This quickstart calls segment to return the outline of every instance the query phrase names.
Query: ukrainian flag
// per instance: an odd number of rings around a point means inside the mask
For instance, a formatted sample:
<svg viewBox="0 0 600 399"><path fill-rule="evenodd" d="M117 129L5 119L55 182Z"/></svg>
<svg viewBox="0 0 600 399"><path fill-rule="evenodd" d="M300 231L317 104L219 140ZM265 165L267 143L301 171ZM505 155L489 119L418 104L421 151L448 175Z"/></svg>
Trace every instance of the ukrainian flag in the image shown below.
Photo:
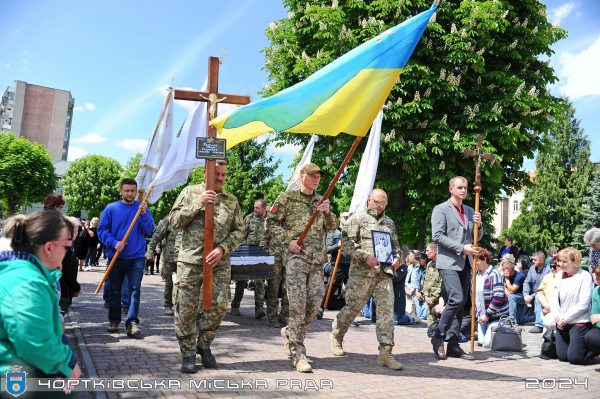
<svg viewBox="0 0 600 399"><path fill-rule="evenodd" d="M212 120L212 123L220 133L218 137L227 140L227 150L240 143L268 132L281 132L315 134L335 136L341 133L364 137L397 80L437 7L435 2L428 11L423 12L357 47L313 74L307 79L272 96L233 110Z"/></svg>

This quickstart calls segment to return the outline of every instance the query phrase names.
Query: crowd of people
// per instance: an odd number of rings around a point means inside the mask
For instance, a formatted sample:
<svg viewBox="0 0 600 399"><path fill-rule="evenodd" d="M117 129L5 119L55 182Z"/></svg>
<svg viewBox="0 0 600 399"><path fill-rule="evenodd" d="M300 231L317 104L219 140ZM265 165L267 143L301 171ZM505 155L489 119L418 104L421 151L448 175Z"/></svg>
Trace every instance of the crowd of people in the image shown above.
<svg viewBox="0 0 600 399"><path fill-rule="evenodd" d="M205 368L216 368L217 360L210 350L231 298L231 255L240 245L261 246L274 258L273 276L266 280L254 280L255 318L267 317L271 327L281 328L284 352L290 357L297 372L312 372L304 342L307 329L315 319L322 319L326 309L340 309L333 320L330 337L331 350L334 356L344 356L344 337L360 313L374 320L379 353L377 365L399 371L404 367L393 357L394 325L426 323L433 351L440 360L449 356L470 360L475 358L459 346L470 337L471 312L473 303L479 346L493 347L493 330L505 322L516 326L532 323L531 333L551 332L555 337L558 360L582 365L600 354L600 228L588 230L584 240L591 246L588 271L579 268L583 255L573 247L537 250L530 255L508 235L497 257L472 242L476 227L481 238L484 230L480 214L462 203L467 193L467 180L456 176L449 183L450 199L434 208L431 219L433 241L422 251L411 251L403 258L394 223L385 213L388 195L381 189L372 190L365 208L351 215L346 209L337 219L326 200L316 193L323 172L316 164L305 164L300 173L300 189L283 193L271 207L259 197L252 213L244 218L237 198L223 188L227 175L226 161L216 161L214 190L207 190L204 183L183 189L169 215L156 226L146 202L136 202L137 184L134 179L123 179L120 184L121 200L110 204L100 216L89 223L60 214L65 200L54 194L47 198L44 211L11 217L4 225L0 251L0 299L3 304L0 328L1 373L7 371L8 364L22 365L35 375L77 378L82 374L64 336L61 315L82 291L76 272L96 266L103 251L112 267L106 279L104 297L108 313L108 333L118 333L124 313L126 333L133 338L142 334L139 317L143 274L158 272L158 255L162 254L165 314L174 316L175 334L179 342L183 373L197 372L196 354ZM207 205L215 208L213 248L204 260L204 218ZM212 309L203 309L201 296L205 260L212 270ZM239 280L236 285L230 313L241 317L240 303L248 282ZM472 268L476 268L475 297L471 302ZM9 297L20 297L23 301L3 301ZM138 219L130 230L130 223L138 213ZM315 222L304 232L312 216Z"/></svg>

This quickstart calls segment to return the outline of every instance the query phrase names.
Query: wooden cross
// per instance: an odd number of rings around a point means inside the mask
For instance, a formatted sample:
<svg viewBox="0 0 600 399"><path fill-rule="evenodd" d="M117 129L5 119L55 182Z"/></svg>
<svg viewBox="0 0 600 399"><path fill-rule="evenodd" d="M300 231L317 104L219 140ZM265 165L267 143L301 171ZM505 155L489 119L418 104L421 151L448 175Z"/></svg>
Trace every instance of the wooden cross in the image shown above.
<svg viewBox="0 0 600 399"><path fill-rule="evenodd" d="M209 57L208 72L208 86L206 92L189 90L175 89L175 99L183 100L209 102L211 104L207 108L207 126L206 137L216 137L216 130L210 121L216 113L218 103L238 104L242 105L250 103L250 97L245 95L223 94L218 92L218 77L220 60L216 57ZM212 252L214 244L214 204L206 204L205 209L204 255L203 266L203 309L212 309L212 267L209 266L206 260L207 256ZM206 189L214 191L215 171L215 160L206 160L205 168L206 172Z"/></svg>
<svg viewBox="0 0 600 399"><path fill-rule="evenodd" d="M474 191L476 192L475 203L475 212L479 213L479 197L481 189L480 173L481 161L482 159L486 159L491 162L494 162L495 155L486 153L481 149L482 141L482 136L478 135L476 139L477 143L475 151L472 151L466 148L463 150L463 154L468 157L476 158L476 169L474 187ZM474 257L472 268L472 296L471 329L471 353L474 353L474 332L475 324L476 292L476 272L475 259ZM474 222L474 240L473 249L478 250L478 234L479 224Z"/></svg>
<svg viewBox="0 0 600 399"><path fill-rule="evenodd" d="M482 136L478 135L476 139L477 143L475 151L472 151L466 148L462 151L465 156L476 158L476 173L474 185L475 187L474 189L478 194L481 189L480 174L481 160L482 158L492 162L494 161L494 155L486 153L481 149L482 140Z"/></svg>

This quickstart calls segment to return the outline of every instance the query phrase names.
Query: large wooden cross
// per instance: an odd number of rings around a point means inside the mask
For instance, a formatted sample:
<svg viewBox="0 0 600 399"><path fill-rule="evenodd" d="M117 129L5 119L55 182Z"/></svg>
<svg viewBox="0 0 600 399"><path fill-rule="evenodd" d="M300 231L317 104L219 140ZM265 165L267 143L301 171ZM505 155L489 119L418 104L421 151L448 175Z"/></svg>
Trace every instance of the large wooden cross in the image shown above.
<svg viewBox="0 0 600 399"><path fill-rule="evenodd" d="M221 102L225 103L242 105L250 103L250 97L245 95L223 94L218 92L218 77L220 60L216 57L209 57L208 70L208 84L206 92L199 91L175 89L175 99L181 100L198 101L208 102L207 113L207 126L206 137L216 137L216 130L210 122L216 116L217 104ZM213 271L206 261L207 256L212 252L214 243L214 204L206 204L205 209L204 255L203 264L203 309L212 309L212 279ZM205 171L206 169L206 189L214 191L215 173L215 160L206 160Z"/></svg>
<svg viewBox="0 0 600 399"><path fill-rule="evenodd" d="M475 151L470 150L466 148L463 150L463 154L468 157L472 157L476 159L476 167L474 187L474 191L476 192L475 203L475 212L479 212L479 196L482 188L481 183L481 160L485 159L493 163L495 157L493 154L484 152L481 147L483 138L479 134L476 139L477 143ZM475 259L474 257L472 267L472 301L471 324L471 353L474 353L474 336L475 320L476 298L476 273L477 269L475 263ZM473 249L478 250L478 234L479 224L474 222L474 238Z"/></svg>

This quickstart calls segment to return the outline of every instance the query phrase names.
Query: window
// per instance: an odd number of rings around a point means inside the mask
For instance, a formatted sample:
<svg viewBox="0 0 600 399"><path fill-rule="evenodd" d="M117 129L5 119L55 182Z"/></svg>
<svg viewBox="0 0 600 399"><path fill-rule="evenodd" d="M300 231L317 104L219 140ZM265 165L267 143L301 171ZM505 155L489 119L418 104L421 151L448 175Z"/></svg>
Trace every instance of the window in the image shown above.
<svg viewBox="0 0 600 399"><path fill-rule="evenodd" d="M513 212L515 212L519 211L519 201L517 200L513 200Z"/></svg>
<svg viewBox="0 0 600 399"><path fill-rule="evenodd" d="M15 93L9 92L8 93L8 101L14 101L15 97Z"/></svg>

